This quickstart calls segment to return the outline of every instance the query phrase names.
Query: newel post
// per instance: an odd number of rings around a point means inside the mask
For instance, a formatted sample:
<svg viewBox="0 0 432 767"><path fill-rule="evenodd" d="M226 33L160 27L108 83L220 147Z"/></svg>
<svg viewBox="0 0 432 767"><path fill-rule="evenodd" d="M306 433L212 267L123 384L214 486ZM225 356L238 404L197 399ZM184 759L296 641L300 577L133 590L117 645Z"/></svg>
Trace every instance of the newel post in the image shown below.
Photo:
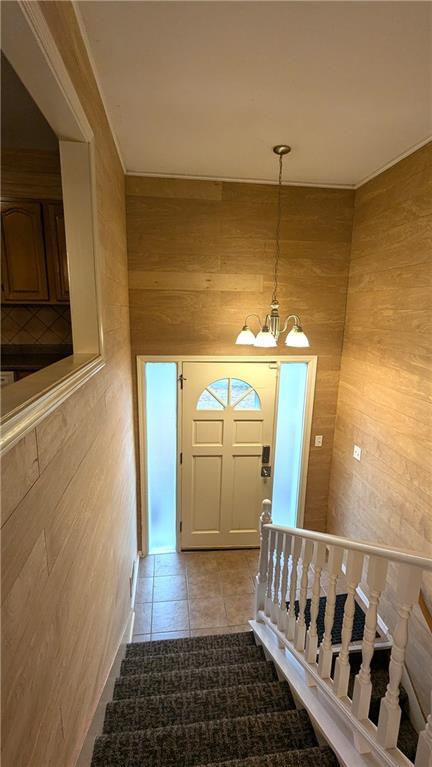
<svg viewBox="0 0 432 767"><path fill-rule="evenodd" d="M255 619L259 621L259 611L264 611L268 580L269 538L271 532L264 526L272 523L271 508L271 501L267 499L262 501L262 512L260 516L260 544L259 567L256 579L255 606Z"/></svg>

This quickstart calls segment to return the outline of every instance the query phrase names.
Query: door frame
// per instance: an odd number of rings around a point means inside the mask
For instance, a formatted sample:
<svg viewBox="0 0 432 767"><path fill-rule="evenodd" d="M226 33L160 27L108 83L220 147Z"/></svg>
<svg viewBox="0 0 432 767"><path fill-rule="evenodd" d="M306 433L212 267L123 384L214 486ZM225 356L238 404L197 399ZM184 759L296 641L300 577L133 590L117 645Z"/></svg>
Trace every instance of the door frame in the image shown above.
<svg viewBox="0 0 432 767"><path fill-rule="evenodd" d="M145 423L146 419L145 363L154 362L171 362L177 364L177 378L182 374L184 362L228 363L232 362L261 363L295 363L302 362L308 364L304 417L304 427L297 516L297 527L303 527L309 456L316 377L317 355L216 355L136 355L137 373L138 435L138 459L140 496L141 554L148 555L148 507L146 487L147 465L147 453ZM177 445L176 498L176 550L180 551L181 478L179 469L178 471L182 429L182 400L177 387ZM275 413L273 429L273 444L276 448L276 434L278 410L280 376L278 374L275 395Z"/></svg>

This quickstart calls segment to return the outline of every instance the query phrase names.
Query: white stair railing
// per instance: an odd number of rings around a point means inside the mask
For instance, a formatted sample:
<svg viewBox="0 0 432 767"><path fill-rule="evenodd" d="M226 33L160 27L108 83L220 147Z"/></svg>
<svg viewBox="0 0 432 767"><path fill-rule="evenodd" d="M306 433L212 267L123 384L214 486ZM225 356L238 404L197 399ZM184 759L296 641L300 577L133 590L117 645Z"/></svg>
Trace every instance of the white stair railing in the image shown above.
<svg viewBox="0 0 432 767"><path fill-rule="evenodd" d="M415 767L426 767L431 765L432 761L432 693L431 691L430 710L431 712L428 717L425 729L420 733L418 746L416 756Z"/></svg>
<svg viewBox="0 0 432 767"><path fill-rule="evenodd" d="M399 766L412 764L397 748L401 714L399 703L399 689L404 667L410 616L413 606L418 600L423 572L432 571L432 560L412 553L302 529L282 527L271 523L271 501L264 501L260 527L261 547L256 593L256 622L266 624L277 637L279 646L292 653L304 668L306 687L322 688L335 704L339 714L347 717L355 749L360 754L373 753L380 763ZM374 653L380 597L387 587L387 571L392 564L392 593L397 595L398 620L393 633L387 690L381 701L377 728L368 718L372 691L371 664ZM355 609L356 589L361 581L367 583L368 603L361 646L362 664L355 679L352 701L348 696L350 671L349 656ZM340 576L345 579L343 591L348 594L345 602L339 653L332 672L333 658L332 634L337 592L337 583ZM429 767L432 763L432 720L430 715L425 730L420 734L415 767ZM323 640L318 646L317 619L324 572L326 576L326 602ZM308 592L311 599L310 611L311 617L310 626L306 629L305 614ZM298 616L294 610L298 599ZM313 578L309 589L309 573Z"/></svg>

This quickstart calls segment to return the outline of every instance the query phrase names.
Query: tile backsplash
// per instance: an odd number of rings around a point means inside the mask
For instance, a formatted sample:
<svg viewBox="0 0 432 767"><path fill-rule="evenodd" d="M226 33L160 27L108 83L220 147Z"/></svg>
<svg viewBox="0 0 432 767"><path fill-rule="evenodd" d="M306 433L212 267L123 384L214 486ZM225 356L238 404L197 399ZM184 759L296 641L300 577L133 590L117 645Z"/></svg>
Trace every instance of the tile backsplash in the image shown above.
<svg viewBox="0 0 432 767"><path fill-rule="evenodd" d="M8 304L1 307L1 344L6 345L26 345L49 345L72 344L70 308L68 305L14 305Z"/></svg>

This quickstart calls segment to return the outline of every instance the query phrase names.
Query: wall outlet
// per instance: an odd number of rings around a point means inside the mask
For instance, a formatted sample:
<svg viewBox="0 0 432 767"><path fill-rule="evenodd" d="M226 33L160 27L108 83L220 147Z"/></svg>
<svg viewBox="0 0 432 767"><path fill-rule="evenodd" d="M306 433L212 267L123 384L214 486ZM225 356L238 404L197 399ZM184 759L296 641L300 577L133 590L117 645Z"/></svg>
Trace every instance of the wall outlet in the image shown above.
<svg viewBox="0 0 432 767"><path fill-rule="evenodd" d="M315 448L316 447L321 447L323 443L323 436L321 435L316 435L314 441Z"/></svg>
<svg viewBox="0 0 432 767"><path fill-rule="evenodd" d="M353 456L356 460L360 461L361 459L361 455L362 451L360 447L356 445L354 445L353 454Z"/></svg>

